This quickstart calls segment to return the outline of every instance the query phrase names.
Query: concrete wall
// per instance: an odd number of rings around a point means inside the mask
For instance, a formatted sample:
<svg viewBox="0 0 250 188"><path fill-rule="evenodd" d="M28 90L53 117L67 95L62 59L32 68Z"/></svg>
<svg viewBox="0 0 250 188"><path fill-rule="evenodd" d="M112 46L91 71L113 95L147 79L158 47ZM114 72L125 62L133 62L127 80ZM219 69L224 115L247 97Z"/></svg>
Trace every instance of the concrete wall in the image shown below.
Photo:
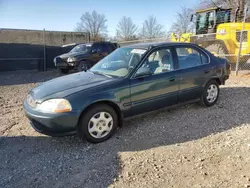
<svg viewBox="0 0 250 188"><path fill-rule="evenodd" d="M80 43L89 42L89 34L87 33L77 32L73 32L53 31L45 31L45 34L43 30L29 30L9 29L0 29L0 43L13 43L34 44L44 44L44 33L45 35L45 41L46 45L51 46L61 46L65 44L76 43Z"/></svg>

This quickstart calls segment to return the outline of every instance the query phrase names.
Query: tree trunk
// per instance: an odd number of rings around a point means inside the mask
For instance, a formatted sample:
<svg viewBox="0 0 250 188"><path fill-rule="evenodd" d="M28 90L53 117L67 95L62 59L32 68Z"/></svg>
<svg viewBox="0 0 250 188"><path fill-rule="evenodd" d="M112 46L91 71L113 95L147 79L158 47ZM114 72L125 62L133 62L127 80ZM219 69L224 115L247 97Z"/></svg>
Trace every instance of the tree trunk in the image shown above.
<svg viewBox="0 0 250 188"><path fill-rule="evenodd" d="M240 0L239 5L239 10L240 8L239 13L238 19L240 19L238 21L242 22L244 18L245 3L245 0Z"/></svg>

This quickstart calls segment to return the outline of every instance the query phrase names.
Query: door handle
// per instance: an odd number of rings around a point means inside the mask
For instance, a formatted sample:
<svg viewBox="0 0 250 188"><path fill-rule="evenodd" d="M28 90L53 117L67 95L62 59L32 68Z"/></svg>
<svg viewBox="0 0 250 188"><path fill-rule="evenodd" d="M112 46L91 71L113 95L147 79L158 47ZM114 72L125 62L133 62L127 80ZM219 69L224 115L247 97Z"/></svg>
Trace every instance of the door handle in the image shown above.
<svg viewBox="0 0 250 188"><path fill-rule="evenodd" d="M171 82L175 81L175 77L170 77L172 78L169 78L170 83Z"/></svg>

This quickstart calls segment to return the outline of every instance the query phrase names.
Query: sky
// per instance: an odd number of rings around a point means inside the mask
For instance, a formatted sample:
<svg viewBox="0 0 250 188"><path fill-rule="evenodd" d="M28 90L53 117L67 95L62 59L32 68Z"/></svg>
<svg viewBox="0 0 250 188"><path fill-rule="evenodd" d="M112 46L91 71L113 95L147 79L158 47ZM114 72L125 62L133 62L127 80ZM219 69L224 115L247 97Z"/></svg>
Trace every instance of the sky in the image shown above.
<svg viewBox="0 0 250 188"><path fill-rule="evenodd" d="M58 31L74 31L76 24L80 19L83 12L91 12L95 10L99 13L105 14L107 19L108 33L110 36L114 36L116 32L116 28L119 21L123 16L131 17L134 23L140 27L142 26L143 21L147 19L151 15L155 16L158 22L164 26L166 31L168 31L172 23L175 19L176 13L181 11L181 6L185 7L194 8L197 4L198 0L0 0L0 28L32 29L36 29L40 30L42 29Z"/></svg>

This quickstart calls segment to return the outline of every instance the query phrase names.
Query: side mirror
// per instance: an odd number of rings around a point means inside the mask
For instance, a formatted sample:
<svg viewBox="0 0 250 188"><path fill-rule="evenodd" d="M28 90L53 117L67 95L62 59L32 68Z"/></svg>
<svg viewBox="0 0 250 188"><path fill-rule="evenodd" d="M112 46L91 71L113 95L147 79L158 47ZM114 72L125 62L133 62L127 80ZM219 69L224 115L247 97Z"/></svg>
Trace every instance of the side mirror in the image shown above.
<svg viewBox="0 0 250 188"><path fill-rule="evenodd" d="M137 71L135 75L136 78L141 77L152 75L154 73L149 69L151 68L145 67L140 67Z"/></svg>
<svg viewBox="0 0 250 188"><path fill-rule="evenodd" d="M97 53L97 49L92 49L92 54L93 54Z"/></svg>

